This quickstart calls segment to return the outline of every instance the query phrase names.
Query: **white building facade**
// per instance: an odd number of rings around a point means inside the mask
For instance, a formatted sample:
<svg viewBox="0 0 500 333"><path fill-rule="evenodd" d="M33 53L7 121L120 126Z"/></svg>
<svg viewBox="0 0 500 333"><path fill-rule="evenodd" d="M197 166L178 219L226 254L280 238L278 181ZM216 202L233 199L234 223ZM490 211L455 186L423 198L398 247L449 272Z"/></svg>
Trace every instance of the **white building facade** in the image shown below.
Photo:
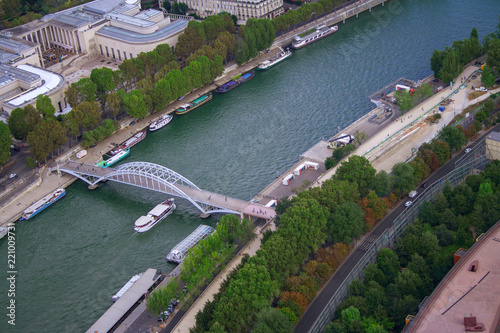
<svg viewBox="0 0 500 333"><path fill-rule="evenodd" d="M271 19L284 13L283 0L186 0L185 2L189 7L195 11L198 16L205 17L215 15L219 13L224 12L237 16L238 20L238 24L243 24L250 18L266 18Z"/></svg>

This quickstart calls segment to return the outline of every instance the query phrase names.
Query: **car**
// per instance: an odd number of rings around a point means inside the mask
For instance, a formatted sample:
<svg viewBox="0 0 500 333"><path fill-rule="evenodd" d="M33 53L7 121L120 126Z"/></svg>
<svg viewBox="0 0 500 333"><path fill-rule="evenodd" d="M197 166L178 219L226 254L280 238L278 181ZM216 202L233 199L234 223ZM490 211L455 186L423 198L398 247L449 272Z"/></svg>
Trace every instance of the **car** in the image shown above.
<svg viewBox="0 0 500 333"><path fill-rule="evenodd" d="M426 188L428 184L429 183L425 182L421 185L421 188Z"/></svg>
<svg viewBox="0 0 500 333"><path fill-rule="evenodd" d="M91 148L92 148L97 146L97 142L93 143L93 144L88 147Z"/></svg>
<svg viewBox="0 0 500 333"><path fill-rule="evenodd" d="M8 176L10 180L11 179L12 179L16 177L18 175L14 173L13 173Z"/></svg>
<svg viewBox="0 0 500 333"><path fill-rule="evenodd" d="M405 203L405 207L407 207L411 206L413 202L412 201L408 201Z"/></svg>
<svg viewBox="0 0 500 333"><path fill-rule="evenodd" d="M439 80L440 79L437 78L433 79L433 82L439 82Z"/></svg>
<svg viewBox="0 0 500 333"><path fill-rule="evenodd" d="M129 126L132 126L136 124L136 121L134 120L131 122L130 122Z"/></svg>
<svg viewBox="0 0 500 333"><path fill-rule="evenodd" d="M466 150L465 148L465 152L466 154L469 153L472 149L471 148L467 148Z"/></svg>
<svg viewBox="0 0 500 333"><path fill-rule="evenodd" d="M474 75L470 78L475 79L478 77L475 75Z"/></svg>

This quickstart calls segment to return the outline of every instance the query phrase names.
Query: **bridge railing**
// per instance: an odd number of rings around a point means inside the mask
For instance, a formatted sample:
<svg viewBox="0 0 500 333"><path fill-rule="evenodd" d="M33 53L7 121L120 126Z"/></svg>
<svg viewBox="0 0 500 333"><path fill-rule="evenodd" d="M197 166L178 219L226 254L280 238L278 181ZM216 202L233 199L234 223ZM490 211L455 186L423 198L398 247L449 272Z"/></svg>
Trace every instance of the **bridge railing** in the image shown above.
<svg viewBox="0 0 500 333"><path fill-rule="evenodd" d="M401 234L409 223L412 223L417 216L420 207L424 202L432 200L437 193L441 193L447 181L452 187L463 181L467 175L477 170L484 170L487 164L491 162L486 154L485 154L466 163L456 165L454 170L429 186L417 197L413 200L413 204L405 209L394 221L392 226L383 232L361 258L341 284L335 293L329 301L308 332L322 332L328 324L333 318L338 305L348 297L349 293L349 285L353 280L364 277L363 269L370 263L375 262L378 251L384 247L393 246L396 240ZM478 151L486 149L478 146L485 146L484 140L474 147Z"/></svg>

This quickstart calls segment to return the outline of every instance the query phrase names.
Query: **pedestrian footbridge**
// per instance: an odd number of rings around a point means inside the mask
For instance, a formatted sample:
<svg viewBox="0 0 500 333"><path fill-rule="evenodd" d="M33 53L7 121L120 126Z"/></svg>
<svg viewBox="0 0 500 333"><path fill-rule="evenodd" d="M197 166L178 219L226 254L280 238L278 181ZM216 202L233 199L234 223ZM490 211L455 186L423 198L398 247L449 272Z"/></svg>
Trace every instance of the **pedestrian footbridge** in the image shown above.
<svg viewBox="0 0 500 333"><path fill-rule="evenodd" d="M244 201L201 189L192 182L178 173L163 166L152 163L144 162L134 162L123 164L115 168L106 168L100 167L90 164L69 160L63 164L49 170L67 173L79 178L87 183L91 186L95 186L102 181L108 180L156 191L188 200L192 204L204 214L219 213L226 213L252 216L267 219L272 219L275 215L274 208Z"/></svg>

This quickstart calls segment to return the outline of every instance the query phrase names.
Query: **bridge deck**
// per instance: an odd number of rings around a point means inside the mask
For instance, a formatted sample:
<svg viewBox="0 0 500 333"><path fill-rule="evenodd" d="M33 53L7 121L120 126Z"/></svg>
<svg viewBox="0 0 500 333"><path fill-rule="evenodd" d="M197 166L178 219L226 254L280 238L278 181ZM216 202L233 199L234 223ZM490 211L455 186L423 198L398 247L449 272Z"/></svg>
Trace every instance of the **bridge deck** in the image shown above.
<svg viewBox="0 0 500 333"><path fill-rule="evenodd" d="M241 213L255 217L269 219L275 216L274 208L268 207L264 207L263 205L250 203L239 199L233 198L220 194L172 182L168 186L166 180L147 173L142 174L134 173L115 174L118 169L110 168L104 168L79 162L69 161L67 163L59 167L60 171L71 173L75 175L107 179L148 189L175 196L182 197L186 196L198 203L205 205L208 212L218 208L235 213Z"/></svg>

